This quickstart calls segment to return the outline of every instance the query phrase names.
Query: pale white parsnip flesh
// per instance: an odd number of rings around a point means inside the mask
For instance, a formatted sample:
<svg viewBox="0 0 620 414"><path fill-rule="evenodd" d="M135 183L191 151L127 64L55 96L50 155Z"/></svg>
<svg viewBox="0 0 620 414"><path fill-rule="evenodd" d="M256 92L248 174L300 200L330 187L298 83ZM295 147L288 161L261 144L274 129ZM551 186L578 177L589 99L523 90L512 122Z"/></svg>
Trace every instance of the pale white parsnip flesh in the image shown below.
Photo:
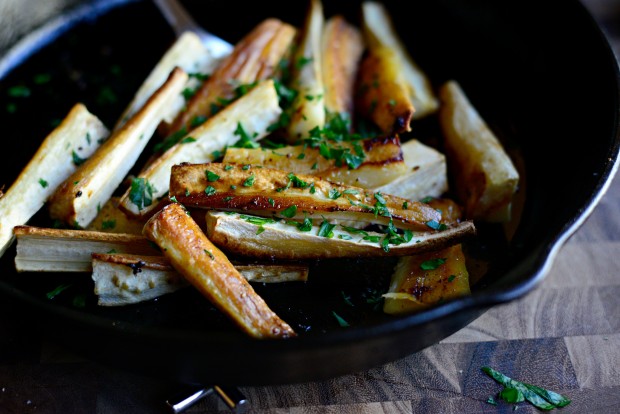
<svg viewBox="0 0 620 414"><path fill-rule="evenodd" d="M153 246L142 236L129 234L109 233L81 230L74 230L54 229L25 226L17 226L15 230L17 245L17 253L15 259L15 264L17 272L86 272L91 271L91 253L122 253L151 256L159 254L158 249Z"/></svg>
<svg viewBox="0 0 620 414"><path fill-rule="evenodd" d="M171 103L182 91L189 77L183 70L176 68L170 75L167 81L127 123L115 133L59 187L50 200L50 214L52 218L59 219L77 227L86 227L97 215L99 210L110 198L137 160L154 133L164 114Z"/></svg>
<svg viewBox="0 0 620 414"><path fill-rule="evenodd" d="M207 236L218 246L227 251L246 256L287 260L296 260L334 258L405 256L446 247L457 243L475 233L475 228L472 222L466 221L449 227L442 231L412 232L410 241L404 241L400 244L388 244L386 249L384 240L387 234L370 231L364 231L337 225L328 227L320 219L312 221L312 226L303 231L298 227L300 223L262 218L242 214L210 211L206 215L207 227Z"/></svg>
<svg viewBox="0 0 620 414"><path fill-rule="evenodd" d="M386 184L372 189L375 191L379 191L385 194L390 194L405 198L412 200L420 200L426 197L440 197L448 191L448 182L446 156L431 147L423 144L417 140L413 139L401 145L404 161L407 169L406 172L396 179Z"/></svg>
<svg viewBox="0 0 620 414"><path fill-rule="evenodd" d="M292 105L292 109L288 131L288 139L290 143L294 143L308 136L309 131L316 127L323 128L325 121L324 88L322 70L322 39L324 23L323 7L320 0L311 0L304 28L293 63L294 67L291 85L297 90L298 94Z"/></svg>
<svg viewBox="0 0 620 414"><path fill-rule="evenodd" d="M143 256L116 254L92 254L92 278L95 284L95 293L98 297L98 304L102 306L119 306L147 301L176 291L190 284L177 272L163 256ZM298 265L266 265L254 264L242 265L236 264L235 267L244 278L250 282L267 283L279 283L295 281L307 281L308 273L308 266Z"/></svg>
<svg viewBox="0 0 620 414"><path fill-rule="evenodd" d="M180 36L161 58L139 88L134 97L121 116L114 129L116 131L143 106L149 98L165 81L175 67L179 67L189 74L197 74L206 75L211 73L220 62L221 57L216 58L212 56L195 33L191 32L185 32ZM185 98L180 94L170 106L168 113L163 115L163 122L171 123L185 105ZM198 86L200 81L195 77L190 77L185 87L192 89Z"/></svg>
<svg viewBox="0 0 620 414"><path fill-rule="evenodd" d="M97 117L90 113L84 105L76 104L60 124L45 139L37 151L15 181L4 195L0 196L0 257L13 241L13 228L18 225L23 225L39 210L62 183L74 172L81 161L90 157L108 136L109 131Z"/></svg>
<svg viewBox="0 0 620 414"><path fill-rule="evenodd" d="M394 28L392 20L385 6L380 3L372 1L367 1L362 4L363 24L363 28L366 39L370 45L380 45L392 49L399 57L403 75L410 90L410 97L413 103L415 110L413 118L418 119L430 114L436 112L439 107L439 101L434 92L430 81L427 75L414 61L399 37Z"/></svg>
<svg viewBox="0 0 620 414"><path fill-rule="evenodd" d="M170 173L172 166L183 162L194 163L201 163L213 161L215 152L222 151L228 146L234 145L242 137L238 131L240 124L247 135L254 140L260 140L268 134L268 126L277 121L281 112L273 80L266 80L261 82L245 95L241 97L210 118L204 123L191 131L174 146L159 157L137 176L142 178L154 188L153 195L153 200L163 197L169 190ZM124 211L136 216L146 216L157 206L156 202L148 206L138 206L131 201L130 194L130 189L121 197L120 206Z"/></svg>
<svg viewBox="0 0 620 414"><path fill-rule="evenodd" d="M508 222L511 218L511 208L513 197L517 190L519 182L519 173L498 139L456 81L449 81L439 90L442 103L439 114L440 123L444 136L444 142L449 166L452 170L455 178L455 191L465 208L465 218L493 222Z"/></svg>

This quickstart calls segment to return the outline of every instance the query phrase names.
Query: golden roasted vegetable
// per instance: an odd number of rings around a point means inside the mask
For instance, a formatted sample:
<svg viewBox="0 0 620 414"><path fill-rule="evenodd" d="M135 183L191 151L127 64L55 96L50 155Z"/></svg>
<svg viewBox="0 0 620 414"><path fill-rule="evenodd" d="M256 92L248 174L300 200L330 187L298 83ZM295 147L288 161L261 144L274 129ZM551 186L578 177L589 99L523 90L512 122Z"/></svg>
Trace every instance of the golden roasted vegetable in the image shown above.
<svg viewBox="0 0 620 414"><path fill-rule="evenodd" d="M208 164L179 165L173 166L170 187L170 196L189 207L238 211L248 211L253 214L270 216L277 215L291 219L302 220L307 216L314 217L322 216L329 220L351 221L359 223L363 226L370 224L381 224L386 225L392 221L396 227L422 231L428 231L430 227L441 221L441 214L423 203L411 201L402 198L376 193L357 187L339 185L313 176L292 174L285 171L254 166L217 163Z"/></svg>
<svg viewBox="0 0 620 414"><path fill-rule="evenodd" d="M324 89L324 105L328 117L332 114L338 114L350 120L353 116L353 104L354 86L360 59L365 47L363 38L359 30L354 26L350 24L340 15L336 15L327 20L324 29L322 39L322 70Z"/></svg>
<svg viewBox="0 0 620 414"><path fill-rule="evenodd" d="M163 256L144 256L121 254L92 254L93 280L95 284L95 293L98 297L98 304L102 306L119 306L146 301L178 290L189 285L185 278L178 273ZM307 281L308 267L300 265L257 265L235 265L235 267L244 278L250 282L271 283L277 283L295 281Z"/></svg>
<svg viewBox="0 0 620 414"><path fill-rule="evenodd" d="M362 230L342 225L330 224L327 220L306 218L303 222L298 222L238 214L229 214L221 212L207 212L207 233L210 240L227 251L241 255L269 259L291 260L312 259L370 257L403 256L442 248L459 242L475 233L475 228L472 222L464 222L439 231L392 233L388 234Z"/></svg>
<svg viewBox="0 0 620 414"><path fill-rule="evenodd" d="M383 185L373 188L374 191L378 191L385 194L390 194L412 200L420 200L426 197L437 197L442 195L448 191L448 182L446 158L443 154L432 148L423 144L417 140L413 139L401 145L403 157L407 170L392 181Z"/></svg>
<svg viewBox="0 0 620 414"><path fill-rule="evenodd" d="M464 204L466 218L494 222L510 221L511 216L511 204L519 182L519 175L511 160L496 137L467 97L457 82L451 81L443 85L439 93L442 103L440 110L440 123L444 136L444 145L455 184L454 189L460 201Z"/></svg>
<svg viewBox="0 0 620 414"><path fill-rule="evenodd" d="M166 206L149 220L144 228L144 235L159 246L174 268L180 273L196 288L243 330L250 335L257 338L285 338L295 336L293 329L276 315L217 247L211 243L181 205L174 203Z"/></svg>
<svg viewBox="0 0 620 414"><path fill-rule="evenodd" d="M333 182L365 188L374 188L392 182L407 173L408 168L403 159L399 138L395 136L379 137L355 142L344 142L338 145L342 148L348 148L352 153L356 153L355 144L359 145L363 160L357 168L352 169L345 163L339 162L334 159L326 159L321 153L320 148L312 148L302 145L288 146L274 150L238 148L228 148L223 160L224 163L250 164L288 171L297 174L304 174L317 176Z"/></svg>
<svg viewBox="0 0 620 414"><path fill-rule="evenodd" d="M109 233L81 230L71 230L42 228L27 226L18 226L14 228L17 241L17 251L15 263L18 272L32 271L41 272L86 272L91 270L91 254L115 252L151 256L160 252L142 236L131 234Z"/></svg>
<svg viewBox="0 0 620 414"><path fill-rule="evenodd" d="M120 210L119 206L120 202L120 197L112 197L100 210L94 220L86 228L86 230L114 233L121 233L142 235L142 229L146 221L146 218L138 218L130 217Z"/></svg>
<svg viewBox="0 0 620 414"><path fill-rule="evenodd" d="M45 203L54 192L76 169L78 165L95 152L103 140L107 138L109 132L99 119L88 111L84 105L76 104L61 123L45 139L33 157L4 195L0 194L0 257L13 241L13 228L18 225L24 225Z"/></svg>
<svg viewBox="0 0 620 414"><path fill-rule="evenodd" d="M320 0L310 0L309 6L303 31L294 57L291 87L299 92L292 104L287 140L292 144L308 136L310 130L317 127L322 128L325 123L324 87L323 82L321 46L324 23L323 8Z"/></svg>
<svg viewBox="0 0 620 414"><path fill-rule="evenodd" d="M398 57L400 70L407 86L411 100L415 109L413 118L418 119L435 112L439 107L439 101L435 95L431 84L427 76L413 60L394 29L392 21L384 5L378 2L367 1L362 4L363 24L363 31L370 48L386 47L394 51Z"/></svg>
<svg viewBox="0 0 620 414"><path fill-rule="evenodd" d="M227 105L230 101L236 97L235 89L240 86L249 84L272 77L280 61L287 53L296 34L296 29L292 26L274 18L270 18L263 21L235 45L233 52L221 62L206 81L195 92L187 104L186 110L182 111L174 122L168 129L169 133L184 129L188 132L191 128L195 120L208 118Z"/></svg>
<svg viewBox="0 0 620 414"><path fill-rule="evenodd" d="M419 311L447 300L469 295L470 291L468 272L465 265L465 258L460 244L436 251L400 258L393 275L389 290L384 296L385 300L383 309L386 314L404 314Z"/></svg>
<svg viewBox="0 0 620 414"><path fill-rule="evenodd" d="M60 186L51 198L49 208L52 218L59 219L76 227L86 227L97 215L98 211L110 198L119 185L133 166L152 136L168 107L183 89L188 78L185 72L177 68L172 72L164 85L152 96L141 110L137 113L119 130L110 137L106 142L69 177Z"/></svg>
<svg viewBox="0 0 620 414"><path fill-rule="evenodd" d="M114 131L120 129L146 102L149 98L166 80L172 70L177 66L187 73L199 74L205 76L211 73L220 61L220 58L216 58L209 53L198 36L193 32L184 32L166 52L155 66L139 88L134 97L117 122ZM164 122L171 123L186 104L183 95L179 95L163 117ZM189 90L196 88L201 82L196 77L191 77L185 88Z"/></svg>
<svg viewBox="0 0 620 414"><path fill-rule="evenodd" d="M379 127L384 134L390 134L407 132L411 130L410 123L415 110L410 98L408 88L401 70L401 62L397 54L391 48L384 46L370 47L368 54L363 59L359 70L358 89L356 93L356 100L357 110L361 115L370 119Z"/></svg>
<svg viewBox="0 0 620 414"><path fill-rule="evenodd" d="M170 178L170 170L173 165L185 162L192 163L201 163L214 161L214 153L222 151L227 147L244 140L249 144L266 136L269 125L276 121L281 112L278 102L278 98L272 79L261 82L245 95L205 122L191 131L163 154L152 162L146 169L139 174L132 185L121 198L120 207L126 212L135 216L149 216L158 205L157 200L163 198L168 191ZM135 196L136 183L147 185L152 189L148 199Z"/></svg>

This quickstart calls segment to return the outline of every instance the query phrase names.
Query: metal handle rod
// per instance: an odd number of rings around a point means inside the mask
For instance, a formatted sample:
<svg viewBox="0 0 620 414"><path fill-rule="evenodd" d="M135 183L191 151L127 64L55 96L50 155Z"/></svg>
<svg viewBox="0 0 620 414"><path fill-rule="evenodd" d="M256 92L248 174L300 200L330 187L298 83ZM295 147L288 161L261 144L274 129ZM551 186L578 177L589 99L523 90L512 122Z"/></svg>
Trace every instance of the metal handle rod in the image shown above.
<svg viewBox="0 0 620 414"><path fill-rule="evenodd" d="M248 399L236 388L215 385L211 387L207 387L188 392L178 394L173 397L165 401L171 413L177 414L181 413L188 408L202 399L210 395L215 394L224 402L231 412L238 414L243 414L246 410L248 406Z"/></svg>
<svg viewBox="0 0 620 414"><path fill-rule="evenodd" d="M176 0L153 0L153 1L169 24L173 29L177 37L187 31L191 31L195 33L201 38L202 42L214 58L221 58L231 53L233 45L210 33L200 26L195 21L183 6Z"/></svg>

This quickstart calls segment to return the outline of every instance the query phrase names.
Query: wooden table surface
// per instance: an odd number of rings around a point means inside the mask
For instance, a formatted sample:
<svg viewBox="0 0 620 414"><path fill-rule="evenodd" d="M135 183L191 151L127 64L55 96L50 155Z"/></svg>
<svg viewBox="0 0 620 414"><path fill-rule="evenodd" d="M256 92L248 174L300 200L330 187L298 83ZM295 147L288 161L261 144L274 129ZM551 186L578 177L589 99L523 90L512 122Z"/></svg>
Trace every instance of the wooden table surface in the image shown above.
<svg viewBox="0 0 620 414"><path fill-rule="evenodd" d="M480 367L487 365L521 380L560 392L573 400L561 413L620 413L620 218L617 213L620 202L620 178L615 178L598 206L586 222L569 240L561 250L548 277L534 290L519 300L493 308L468 326L436 345L385 366L320 382L274 387L246 387L241 390L249 399L252 413L313 413L317 412L372 413L378 412L401 413L496 413L517 411L526 413L538 411L527 403L490 405L485 401L500 390L500 386L481 373ZM115 370L78 357L22 329L9 315L9 310L0 303L0 413L164 413L163 400L173 388L173 384ZM604 27L616 51L620 53L620 0L586 0L585 4ZM208 398L189 408L188 413L209 413L225 409L216 398ZM3 4L11 0L0 1L0 12Z"/></svg>

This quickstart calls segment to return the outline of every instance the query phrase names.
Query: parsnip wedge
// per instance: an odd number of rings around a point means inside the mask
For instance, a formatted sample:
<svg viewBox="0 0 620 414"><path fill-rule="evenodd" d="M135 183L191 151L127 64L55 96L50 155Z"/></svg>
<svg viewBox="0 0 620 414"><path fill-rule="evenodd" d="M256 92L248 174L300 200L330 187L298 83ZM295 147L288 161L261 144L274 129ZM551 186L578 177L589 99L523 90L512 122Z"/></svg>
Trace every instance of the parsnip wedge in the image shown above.
<svg viewBox="0 0 620 414"><path fill-rule="evenodd" d="M286 260L364 257L403 256L438 249L455 244L475 233L475 228L472 222L463 222L441 231L429 231L409 234L397 238L381 233L361 230L339 225L332 225L324 221L307 219L307 223L290 222L241 214L228 214L224 212L207 212L207 234L210 240L225 250L241 255L260 258L272 258Z"/></svg>
<svg viewBox="0 0 620 414"><path fill-rule="evenodd" d="M188 77L185 72L178 68L172 72L164 85L152 96L141 110L137 113L119 130L115 133L58 188L50 200L49 210L52 217L78 227L85 227L96 217L98 210L108 201L123 179L130 170L149 141L171 102L182 92Z"/></svg>
<svg viewBox="0 0 620 414"><path fill-rule="evenodd" d="M164 54L137 91L134 97L121 116L114 129L116 131L142 107L148 99L166 80L170 73L175 67L179 67L189 74L197 74L202 77L210 74L220 62L221 58L212 56L194 32L188 32L182 34ZM185 105L185 98L180 94L172 105L171 103L168 113L162 117L164 122L171 123ZM196 88L201 84L196 75L188 80L186 89L191 90Z"/></svg>
<svg viewBox="0 0 620 414"><path fill-rule="evenodd" d="M278 102L278 97L272 80L264 80L249 92L231 104L201 125L191 131L175 145L159 157L140 173L137 179L142 180L153 188L150 205L140 198L137 204L130 187L121 198L120 206L123 210L134 216L145 216L151 213L153 209L157 207L157 202L152 201L164 197L168 191L170 179L170 171L172 166L183 162L194 163L201 163L213 161L215 151L223 151L227 146L231 146L242 139L260 140L268 134L268 126L277 120L281 112Z"/></svg>
<svg viewBox="0 0 620 414"><path fill-rule="evenodd" d="M359 86L356 95L357 110L362 115L372 120L384 134L401 133L411 131L410 125L415 109L410 97L408 87L402 74L401 61L397 54L390 48L383 46L370 47L368 54L363 59L359 71Z"/></svg>
<svg viewBox="0 0 620 414"><path fill-rule="evenodd" d="M302 145L288 146L274 150L238 148L227 148L223 163L251 164L288 171L298 174L314 175L334 182L366 188L375 188L394 181L408 172L408 168L404 161L398 136L389 136L358 141L359 146L363 152L363 162L355 169L349 168L346 164L338 166L334 159L326 159L321 153L320 148L312 148ZM340 146L355 151L353 144L344 142Z"/></svg>
<svg viewBox="0 0 620 414"><path fill-rule="evenodd" d="M139 218L131 217L126 214L119 208L120 198L118 197L112 197L100 210L95 218L86 228L86 230L116 233L124 233L142 235L142 229L146 221L146 218Z"/></svg>
<svg viewBox="0 0 620 414"><path fill-rule="evenodd" d="M167 259L162 256L143 256L120 254L92 254L92 278L95 284L94 292L98 297L98 305L103 306L119 306L137 303L153 299L189 286L188 282L172 267ZM294 281L307 281L308 273L308 266L296 265L260 265L235 265L235 267L244 278L250 282L269 283L278 283Z"/></svg>
<svg viewBox="0 0 620 414"><path fill-rule="evenodd" d="M505 222L510 220L512 199L518 187L519 175L514 165L497 138L472 104L456 81L449 81L440 88L440 96L442 103L439 114L449 168L451 168L455 181L455 191L465 208L465 217L492 222Z"/></svg>
<svg viewBox="0 0 620 414"><path fill-rule="evenodd" d="M13 230L14 226L25 224L44 204L62 182L66 180L76 169L78 164L90 157L107 137L109 132L99 119L88 111L84 105L76 104L61 123L45 139L37 151L12 185L0 199L0 257L13 241Z"/></svg>
<svg viewBox="0 0 620 414"><path fill-rule="evenodd" d="M461 245L458 244L447 248L431 252L400 258L396 267L387 293L383 295L385 299L383 310L389 314L406 314L416 312L450 299L470 295L470 290L468 272L465 265L465 258Z"/></svg>
<svg viewBox="0 0 620 414"><path fill-rule="evenodd" d="M374 191L378 191L385 194L389 194L413 200L420 200L426 197L439 197L448 191L448 186L447 165L445 156L435 149L423 144L417 140L413 139L401 145L404 161L407 167L407 171L394 180L384 185L374 188Z"/></svg>
<svg viewBox="0 0 620 414"><path fill-rule="evenodd" d="M380 46L387 47L394 51L399 58L402 72L415 110L413 118L418 119L436 112L439 107L439 101L426 74L414 61L394 29L391 17L383 4L372 1L367 1L362 4L363 26L364 35L371 48Z"/></svg>
<svg viewBox="0 0 620 414"><path fill-rule="evenodd" d="M353 104L354 86L360 59L365 47L364 41L361 32L357 28L346 21L342 15L336 15L326 21L322 38L322 70L324 89L324 105L328 117L332 114L338 114L352 120L353 114Z"/></svg>
<svg viewBox="0 0 620 414"><path fill-rule="evenodd" d="M221 62L206 81L195 92L187 103L186 110L182 111L169 128L169 132L175 132L184 128L189 131L192 127L192 121L200 117L208 118L228 104L235 96L235 88L240 85L245 85L270 78L274 75L280 61L288 52L296 33L296 29L292 26L277 19L271 18L263 21L235 45L233 52Z"/></svg>
<svg viewBox="0 0 620 414"><path fill-rule="evenodd" d="M388 195L384 195L357 187L340 185L310 175L296 175L285 171L247 165L243 166L234 164L212 163L208 164L178 165L173 166L170 185L170 196L189 207L237 211L247 211L257 215L266 216L278 215L292 219L302 220L308 215L312 217L322 216L329 220L353 221L363 224L387 224L392 221L396 227L425 231L441 221L441 213L422 203Z"/></svg>
<svg viewBox="0 0 620 414"><path fill-rule="evenodd" d="M180 204L174 203L166 206L152 217L144 227L144 235L158 245L174 268L246 333L257 338L285 338L295 336L293 329L275 314L234 267L224 254L208 239Z"/></svg>
<svg viewBox="0 0 620 414"><path fill-rule="evenodd" d="M316 127L323 128L325 121L324 90L322 68L322 56L321 52L324 21L323 8L321 0L310 0L304 26L294 59L294 65L291 83L291 87L299 92L292 104L287 140L292 144L308 136L309 131Z"/></svg>
<svg viewBox="0 0 620 414"><path fill-rule="evenodd" d="M150 256L161 253L142 236L127 234L95 232L95 231L55 229L26 226L18 226L14 228L17 241L17 252L15 260L16 270L20 272L32 271L37 272L87 272L91 270L91 253L125 253Z"/></svg>

